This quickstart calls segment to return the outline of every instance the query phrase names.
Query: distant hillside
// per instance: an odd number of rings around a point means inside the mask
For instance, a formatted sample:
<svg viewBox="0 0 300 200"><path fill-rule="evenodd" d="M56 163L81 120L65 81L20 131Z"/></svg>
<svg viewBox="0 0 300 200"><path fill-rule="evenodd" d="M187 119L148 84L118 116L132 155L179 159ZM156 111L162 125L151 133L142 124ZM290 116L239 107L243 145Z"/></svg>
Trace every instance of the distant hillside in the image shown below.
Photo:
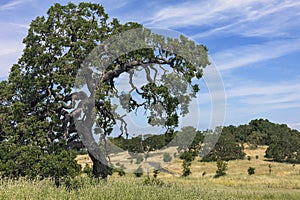
<svg viewBox="0 0 300 200"><path fill-rule="evenodd" d="M133 153L143 153L150 152L170 146L177 147L178 152L187 150L193 152L193 154L197 156L205 144L203 144L205 137L219 137L218 141L214 147L209 153L202 158L203 161L215 161L219 158L225 160L244 159L245 155L244 150L244 143L251 149L255 149L260 145L268 146L265 153L265 157L278 162L300 163L300 133L296 130L292 130L285 124L275 124L266 119L254 119L247 124L236 126L231 126L233 125L223 127L221 134L217 135L216 131L212 130L200 131L192 127L184 127L182 130L160 135L148 135L144 137L139 136L128 139L123 137L113 138L109 138L109 143L108 147L110 153L116 153L121 151L119 150L126 150Z"/></svg>

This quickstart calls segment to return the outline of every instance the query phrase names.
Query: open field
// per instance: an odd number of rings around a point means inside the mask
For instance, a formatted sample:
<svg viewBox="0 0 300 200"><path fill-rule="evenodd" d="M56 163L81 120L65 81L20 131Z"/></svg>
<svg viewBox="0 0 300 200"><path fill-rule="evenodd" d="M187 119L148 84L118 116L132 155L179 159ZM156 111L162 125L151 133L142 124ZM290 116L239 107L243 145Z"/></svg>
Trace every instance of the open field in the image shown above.
<svg viewBox="0 0 300 200"><path fill-rule="evenodd" d="M201 179L192 177L188 178L164 178L165 185L161 186L151 185L152 186L143 185L143 178L135 178L127 174L125 177L110 177L107 183L89 184L87 179L86 184L81 189L69 191L64 188L57 188L53 187L53 183L47 180L34 182L22 181L15 181L1 182L0 187L0 199L76 199L164 199L239 199L286 199L288 200L293 199L298 200L300 196L300 185L299 181L300 175L296 176L291 180L285 178L261 176L259 177L251 176L253 177L222 177L218 179L205 178Z"/></svg>
<svg viewBox="0 0 300 200"><path fill-rule="evenodd" d="M266 147L260 147L255 150L246 149L246 153L251 156L251 160L229 161L227 175L219 178L213 178L216 170L216 163L201 163L196 160L191 164L192 176L185 178L180 177L181 171L181 161L177 160L164 166L167 169L175 173L174 174L160 173L158 177L165 183L163 186L151 185L144 185L143 183L145 176L141 178L136 178L131 174L127 173L125 177L120 177L116 174L109 177L107 182L95 183L86 178L79 177L82 187L77 190L70 191L65 188L55 188L50 180L38 181L27 181L23 180L15 181L0 181L0 199L164 199L264 199L300 199L300 165L295 165L265 161L263 157ZM127 161L126 156L115 155L120 159L125 159L124 163L127 167L132 166L132 169L138 167L140 164L126 164ZM83 164L90 163L89 159L83 156L79 156L79 162ZM255 168L255 174L251 176L247 175L247 170L250 166ZM155 156L150 157L147 159L160 159L161 154L156 152ZM269 163L272 167L271 175L269 172ZM144 161L143 165L147 166ZM258 159L255 158L258 154ZM203 177L203 172L206 172Z"/></svg>

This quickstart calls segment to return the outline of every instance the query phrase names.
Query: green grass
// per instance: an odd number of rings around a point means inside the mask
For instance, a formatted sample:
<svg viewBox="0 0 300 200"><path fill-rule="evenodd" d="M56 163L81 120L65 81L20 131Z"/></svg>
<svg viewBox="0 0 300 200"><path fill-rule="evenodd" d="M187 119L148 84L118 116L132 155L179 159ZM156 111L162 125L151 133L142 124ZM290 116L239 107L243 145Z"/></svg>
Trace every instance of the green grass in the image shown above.
<svg viewBox="0 0 300 200"><path fill-rule="evenodd" d="M298 182L283 180L278 182L276 178L264 177L263 176L258 178L253 176L237 177L222 177L217 179L207 178L194 178L196 177L185 178L175 177L162 179L166 183L162 186L158 186L152 185L148 186L143 184L143 178L138 178L128 175L125 177L120 177L114 176L109 178L107 182L93 183L89 183L89 179L83 179L85 182L81 188L71 191L66 188L55 188L50 180L38 181L29 181L23 180L13 181L11 180L1 181L0 186L0 199L77 199L163 199L161 200L170 199L294 199L300 199L300 175L296 177ZM252 184L256 183L260 182L260 184Z"/></svg>

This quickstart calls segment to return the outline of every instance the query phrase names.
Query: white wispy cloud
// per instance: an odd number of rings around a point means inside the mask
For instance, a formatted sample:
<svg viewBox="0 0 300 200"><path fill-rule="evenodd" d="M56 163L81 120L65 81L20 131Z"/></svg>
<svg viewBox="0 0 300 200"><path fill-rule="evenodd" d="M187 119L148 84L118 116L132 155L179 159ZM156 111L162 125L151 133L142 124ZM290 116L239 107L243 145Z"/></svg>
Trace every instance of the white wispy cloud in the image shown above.
<svg viewBox="0 0 300 200"><path fill-rule="evenodd" d="M33 0L13 0L6 3L7 4L0 5L0 11L9 10L13 9L18 6L22 4L28 3L29 2Z"/></svg>
<svg viewBox="0 0 300 200"><path fill-rule="evenodd" d="M298 81L282 82L269 83L254 81L249 81L244 84L239 85L234 87L230 87L226 89L226 94L229 102L228 107L231 111L236 110L246 114L255 113L260 113L272 111L277 110L283 110L291 108L300 108L300 93L299 95L300 88L300 84Z"/></svg>
<svg viewBox="0 0 300 200"><path fill-rule="evenodd" d="M146 24L148 25L172 28L178 27L201 26L209 27L204 32L193 35L192 38L196 39L203 37L211 36L217 33L232 33L245 36L269 36L269 34L276 35L286 35L289 29L297 28L300 21L299 17L296 16L300 9L300 2L287 0L285 1L271 0L267 1L259 0L247 0L243 1L237 0L229 0L225 1L221 0L207 1L189 1L179 4L166 6L158 10Z"/></svg>
<svg viewBox="0 0 300 200"><path fill-rule="evenodd" d="M236 47L220 52L214 53L216 54L211 55L219 70L226 70L245 66L251 64L276 58L295 52L300 50L300 39L291 39L287 40L283 40L268 42L260 44L249 45Z"/></svg>

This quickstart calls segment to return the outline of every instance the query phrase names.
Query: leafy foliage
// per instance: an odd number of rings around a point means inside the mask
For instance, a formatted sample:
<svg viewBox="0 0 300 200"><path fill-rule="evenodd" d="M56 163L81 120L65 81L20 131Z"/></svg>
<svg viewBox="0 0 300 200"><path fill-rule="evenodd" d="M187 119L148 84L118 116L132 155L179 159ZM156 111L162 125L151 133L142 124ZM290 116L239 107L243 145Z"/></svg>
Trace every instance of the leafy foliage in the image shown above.
<svg viewBox="0 0 300 200"><path fill-rule="evenodd" d="M217 164L217 168L216 173L214 177L217 178L221 176L222 176L226 175L226 172L228 168L228 166L227 162L223 161L220 159L218 159L216 163Z"/></svg>
<svg viewBox="0 0 300 200"><path fill-rule="evenodd" d="M198 86L191 79L201 79L203 68L208 65L207 48L202 45L197 45L183 36L179 39L164 38L156 34L151 35L147 29L141 29L152 43L155 49L147 48L131 51L114 59L104 72L104 78L95 87L92 71L87 70L81 80L75 84L75 78L85 60L89 61L88 55L93 55L92 51L97 46L102 49L101 44L112 35L120 35L123 31L143 27L139 24L130 22L122 25L117 19L108 20L108 16L101 5L89 3L81 3L77 5L70 3L64 6L57 3L48 10L46 16L38 17L31 22L28 34L24 39L25 48L21 57L18 62L12 66L8 81L0 82L0 120L0 152L1 156L0 171L3 176L30 176L53 177L59 186L59 179L71 177L80 172L80 167L76 164L73 153L69 151L73 142L80 142L79 134L74 122L86 106L80 103L76 104L75 101L87 95L81 92L74 92L73 88L86 80L86 85L91 94L95 94L95 104L99 133L103 133L105 138L111 133L117 120L123 121L121 116L113 115L115 110L110 100L111 96L129 97L130 101L127 105L128 112L135 111L141 107L150 112L148 123L152 125L161 125L170 130L178 125L179 116L188 113L187 105L199 90ZM139 88L132 86L134 92L122 95L117 92L114 84L117 78L123 73L133 75L134 69L152 70L151 66L156 65L171 67L177 75L164 74L159 85L147 75L148 83ZM108 174L107 160L101 149L96 149L97 153L88 151L93 163L92 173L95 178L106 178ZM144 152L143 147L135 145L126 147L135 152ZM93 144L92 136L88 131L86 144ZM172 49L166 51L165 47L176 47L177 53ZM178 80L177 86L171 84L170 80ZM133 98L138 96L145 101L139 102ZM158 148L162 144L158 144L150 148ZM87 129L93 129L91 124ZM96 93L90 92L94 88ZM178 98L184 99L181 103ZM169 134L165 141L170 139ZM137 36L131 35L133 39Z"/></svg>
<svg viewBox="0 0 300 200"><path fill-rule="evenodd" d="M183 160L182 167L183 167L182 176L184 177L188 176L192 173L190 169L191 165L191 163L195 158L192 154L191 152L187 151L183 152L180 156L180 160L181 159Z"/></svg>
<svg viewBox="0 0 300 200"><path fill-rule="evenodd" d="M166 162L170 162L172 159L171 155L169 154L171 153L165 152L163 155L163 161Z"/></svg>
<svg viewBox="0 0 300 200"><path fill-rule="evenodd" d="M210 161L216 161L219 159L229 161L229 160L242 159L244 158L245 154L243 151L243 146L238 143L235 139L233 134L232 133L232 127L224 127L218 141L214 147L208 154L203 157L201 161L205 162Z"/></svg>
<svg viewBox="0 0 300 200"><path fill-rule="evenodd" d="M134 175L137 177L141 177L143 174L143 169L140 165L134 172Z"/></svg>
<svg viewBox="0 0 300 200"><path fill-rule="evenodd" d="M142 154L138 154L136 158L136 164L139 164L144 161L144 158Z"/></svg>
<svg viewBox="0 0 300 200"><path fill-rule="evenodd" d="M247 170L249 175L251 175L255 174L255 168L251 167L249 167L248 170Z"/></svg>

